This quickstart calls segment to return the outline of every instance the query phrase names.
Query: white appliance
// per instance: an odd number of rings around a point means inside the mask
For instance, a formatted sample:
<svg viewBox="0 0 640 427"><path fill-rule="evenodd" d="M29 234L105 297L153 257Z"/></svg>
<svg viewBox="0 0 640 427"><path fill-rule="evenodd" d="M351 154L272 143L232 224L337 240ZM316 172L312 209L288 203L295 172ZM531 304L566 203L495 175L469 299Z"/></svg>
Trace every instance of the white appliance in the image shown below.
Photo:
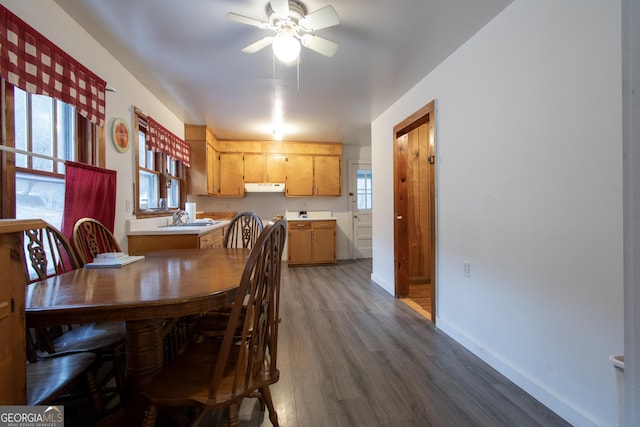
<svg viewBox="0 0 640 427"><path fill-rule="evenodd" d="M285 183L245 183L245 192L262 192L283 193L285 190Z"/></svg>

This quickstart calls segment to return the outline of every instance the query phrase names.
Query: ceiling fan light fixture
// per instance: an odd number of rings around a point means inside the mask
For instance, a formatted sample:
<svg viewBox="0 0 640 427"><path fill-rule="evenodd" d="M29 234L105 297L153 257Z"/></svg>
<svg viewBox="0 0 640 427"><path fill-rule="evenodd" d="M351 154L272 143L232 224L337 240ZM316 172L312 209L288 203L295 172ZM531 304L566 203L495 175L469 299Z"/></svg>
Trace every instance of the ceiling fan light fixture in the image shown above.
<svg viewBox="0 0 640 427"><path fill-rule="evenodd" d="M282 62L289 63L297 59L301 49L300 41L291 33L283 31L277 34L272 44L273 51L276 57Z"/></svg>

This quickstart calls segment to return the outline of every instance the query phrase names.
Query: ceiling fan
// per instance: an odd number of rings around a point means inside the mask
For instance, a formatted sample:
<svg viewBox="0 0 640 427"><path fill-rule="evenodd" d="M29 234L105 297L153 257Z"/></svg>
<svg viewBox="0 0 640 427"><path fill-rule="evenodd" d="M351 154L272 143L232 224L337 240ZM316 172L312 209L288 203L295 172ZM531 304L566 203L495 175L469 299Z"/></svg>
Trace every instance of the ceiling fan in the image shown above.
<svg viewBox="0 0 640 427"><path fill-rule="evenodd" d="M307 10L304 4L297 0L271 0L266 7L267 22L262 21L230 12L225 16L230 20L264 29L274 30L275 35L265 37L241 50L246 53L254 53L272 44L275 55L283 62L290 63L297 59L302 45L303 46L328 57L332 57L337 50L339 44L315 35L313 31L334 26L340 23L338 15L332 6L327 6L307 14Z"/></svg>

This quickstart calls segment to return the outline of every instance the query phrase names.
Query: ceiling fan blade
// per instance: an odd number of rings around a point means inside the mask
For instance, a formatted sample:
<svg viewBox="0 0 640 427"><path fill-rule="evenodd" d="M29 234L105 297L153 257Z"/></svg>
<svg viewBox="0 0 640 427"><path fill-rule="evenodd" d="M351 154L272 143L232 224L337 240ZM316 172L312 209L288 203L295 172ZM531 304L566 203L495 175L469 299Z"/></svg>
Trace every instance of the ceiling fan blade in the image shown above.
<svg viewBox="0 0 640 427"><path fill-rule="evenodd" d="M276 13L276 15L280 18L285 20L289 18L290 11L289 6L289 0L270 0L271 9Z"/></svg>
<svg viewBox="0 0 640 427"><path fill-rule="evenodd" d="M231 21L233 21L249 25L265 29L271 28L271 26L266 22L261 21L248 17L234 13L230 12L226 14L226 18Z"/></svg>
<svg viewBox="0 0 640 427"><path fill-rule="evenodd" d="M312 31L337 25L340 23L337 13L332 6L326 6L307 15L299 21L299 26L305 31Z"/></svg>
<svg viewBox="0 0 640 427"><path fill-rule="evenodd" d="M242 49L242 52L247 53L255 53L264 48L270 45L273 41L274 37L270 36L268 36Z"/></svg>
<svg viewBox="0 0 640 427"><path fill-rule="evenodd" d="M332 41L308 33L301 36L302 45L308 48L328 57L332 57L336 52L338 48L338 44Z"/></svg>

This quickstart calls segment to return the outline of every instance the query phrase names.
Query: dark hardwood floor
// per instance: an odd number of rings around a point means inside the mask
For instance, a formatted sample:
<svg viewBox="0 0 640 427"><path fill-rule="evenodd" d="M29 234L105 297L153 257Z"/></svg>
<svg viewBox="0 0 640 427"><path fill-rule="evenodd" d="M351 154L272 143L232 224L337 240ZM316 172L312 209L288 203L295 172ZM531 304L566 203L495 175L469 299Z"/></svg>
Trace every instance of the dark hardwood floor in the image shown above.
<svg viewBox="0 0 640 427"><path fill-rule="evenodd" d="M271 389L280 427L321 427L502 426L514 427L545 426L570 426L560 418L436 328L432 323L370 281L371 260L342 261L333 266L282 268L281 317L278 357L281 378ZM260 411L257 399L245 399L240 410L241 427L271 426L267 413ZM201 425L223 426L225 422L221 413L209 415ZM102 424L126 426L126 419ZM161 418L156 425L164 427L172 424ZM94 425L86 420L72 424L76 426Z"/></svg>
<svg viewBox="0 0 640 427"><path fill-rule="evenodd" d="M428 426L569 426L564 421L443 333L433 327L431 323L391 296L370 281L371 260L342 261L335 266L283 268L281 304L282 321L280 331L278 362L281 373L281 380L271 388L281 427ZM267 414L260 411L255 399L246 399L241 408L241 426L271 426Z"/></svg>

